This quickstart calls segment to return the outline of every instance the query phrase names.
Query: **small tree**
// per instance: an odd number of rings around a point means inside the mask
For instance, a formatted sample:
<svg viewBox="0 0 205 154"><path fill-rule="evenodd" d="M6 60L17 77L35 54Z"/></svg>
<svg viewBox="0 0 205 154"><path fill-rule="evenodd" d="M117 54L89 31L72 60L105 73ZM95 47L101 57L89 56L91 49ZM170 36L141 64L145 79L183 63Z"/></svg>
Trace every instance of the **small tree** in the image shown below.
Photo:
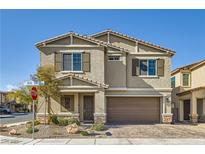
<svg viewBox="0 0 205 154"><path fill-rule="evenodd" d="M53 66L47 65L46 66L40 67L37 70L37 72L35 76L41 81L44 81L44 85L43 86L39 86L38 89L40 95L45 98L45 107L47 103L47 111L50 116L51 112L51 99L52 97L55 98L59 97L60 94L59 89L59 85L60 83L57 79L56 81L55 72Z"/></svg>
<svg viewBox="0 0 205 154"><path fill-rule="evenodd" d="M19 89L15 90L12 91L8 93L7 98L9 101L13 101L14 100L18 103L29 105L32 104L32 98L30 94L30 89L27 87L20 87Z"/></svg>

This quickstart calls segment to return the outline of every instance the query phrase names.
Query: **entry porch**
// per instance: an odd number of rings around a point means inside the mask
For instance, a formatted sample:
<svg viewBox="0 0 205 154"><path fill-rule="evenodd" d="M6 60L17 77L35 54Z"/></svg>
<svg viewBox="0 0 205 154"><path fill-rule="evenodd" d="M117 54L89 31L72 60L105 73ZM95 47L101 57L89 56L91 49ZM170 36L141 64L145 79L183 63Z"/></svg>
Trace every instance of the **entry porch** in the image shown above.
<svg viewBox="0 0 205 154"><path fill-rule="evenodd" d="M200 122L200 120L205 118L205 87L199 87L201 88L197 88L183 92L182 92L178 94L179 100L179 121L190 121L195 123L196 122Z"/></svg>

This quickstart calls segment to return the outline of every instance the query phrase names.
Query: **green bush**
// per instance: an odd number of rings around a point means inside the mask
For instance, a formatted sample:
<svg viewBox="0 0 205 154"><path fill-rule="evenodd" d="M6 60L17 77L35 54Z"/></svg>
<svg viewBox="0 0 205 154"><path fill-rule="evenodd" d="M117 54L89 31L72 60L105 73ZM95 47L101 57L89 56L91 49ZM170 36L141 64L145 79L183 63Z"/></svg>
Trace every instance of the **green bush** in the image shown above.
<svg viewBox="0 0 205 154"><path fill-rule="evenodd" d="M30 134L32 134L33 130L32 127L28 127L30 128L27 128L26 132ZM34 128L34 133L39 131L39 129L38 128Z"/></svg>
<svg viewBox="0 0 205 154"><path fill-rule="evenodd" d="M32 121L28 121L26 124L26 126L27 128L32 127ZM39 120L35 120L34 122L34 126L36 126L40 124L40 121Z"/></svg>
<svg viewBox="0 0 205 154"><path fill-rule="evenodd" d="M96 131L101 131L105 130L105 127L103 123L96 123L92 125L91 129L95 130Z"/></svg>
<svg viewBox="0 0 205 154"><path fill-rule="evenodd" d="M89 136L89 133L86 131L82 131L79 133L83 136Z"/></svg>
<svg viewBox="0 0 205 154"><path fill-rule="evenodd" d="M59 124L59 126L67 126L68 124L68 119L60 118L58 118Z"/></svg>
<svg viewBox="0 0 205 154"><path fill-rule="evenodd" d="M67 119L68 121L68 125L76 123L78 125L80 125L80 121L76 119L72 118Z"/></svg>
<svg viewBox="0 0 205 154"><path fill-rule="evenodd" d="M56 115L52 115L51 118L51 122L57 125L58 123L59 125L58 117Z"/></svg>

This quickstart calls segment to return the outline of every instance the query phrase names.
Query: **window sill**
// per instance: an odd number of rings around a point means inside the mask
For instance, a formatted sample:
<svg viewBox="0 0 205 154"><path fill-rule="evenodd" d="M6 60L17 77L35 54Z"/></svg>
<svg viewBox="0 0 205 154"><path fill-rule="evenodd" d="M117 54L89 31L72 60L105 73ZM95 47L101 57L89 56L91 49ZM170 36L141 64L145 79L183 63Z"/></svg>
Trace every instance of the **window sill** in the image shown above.
<svg viewBox="0 0 205 154"><path fill-rule="evenodd" d="M77 73L82 74L84 72L82 71L62 71L60 72L64 74L67 73Z"/></svg>
<svg viewBox="0 0 205 154"><path fill-rule="evenodd" d="M139 75L139 77L144 78L158 78L158 76L147 76Z"/></svg>

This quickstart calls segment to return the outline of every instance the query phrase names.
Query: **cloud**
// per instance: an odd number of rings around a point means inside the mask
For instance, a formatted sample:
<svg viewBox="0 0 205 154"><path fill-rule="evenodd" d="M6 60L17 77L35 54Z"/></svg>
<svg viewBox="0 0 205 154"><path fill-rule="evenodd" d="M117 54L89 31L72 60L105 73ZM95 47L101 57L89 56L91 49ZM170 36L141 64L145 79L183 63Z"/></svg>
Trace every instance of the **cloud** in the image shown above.
<svg viewBox="0 0 205 154"><path fill-rule="evenodd" d="M18 89L18 87L14 85L10 85L10 84L6 86L7 91L11 91L17 89Z"/></svg>

